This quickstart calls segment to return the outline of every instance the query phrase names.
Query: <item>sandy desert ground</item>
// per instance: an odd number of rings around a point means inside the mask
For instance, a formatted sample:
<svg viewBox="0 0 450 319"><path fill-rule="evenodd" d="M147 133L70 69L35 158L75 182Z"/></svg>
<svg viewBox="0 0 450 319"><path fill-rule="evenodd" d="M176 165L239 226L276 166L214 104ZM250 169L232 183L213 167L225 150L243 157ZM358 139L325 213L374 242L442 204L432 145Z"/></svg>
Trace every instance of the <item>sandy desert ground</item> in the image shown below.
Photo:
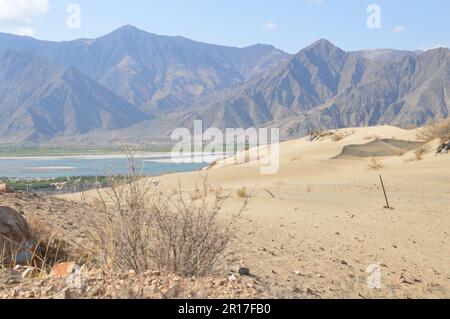
<svg viewBox="0 0 450 319"><path fill-rule="evenodd" d="M265 288L275 297L328 298L450 298L450 155L435 155L435 145L431 145L423 160L416 160L416 131L385 126L366 128L344 129L314 141L305 138L281 143L280 171L273 175L261 175L259 163L236 165L231 159L218 163L207 171L162 176L151 181L159 181L162 189L177 188L180 182L185 191L195 191L207 174L210 185L219 186L233 195L223 211L230 213L236 212L244 200L237 195L239 189L245 187L250 196L248 205L238 225L238 232L230 250L226 265L244 265L251 269L251 273L266 284ZM367 285L367 267L375 264L381 267L381 289L369 289ZM387 209L379 178L380 173L384 180L392 209ZM380 169L371 169L372 156L376 156ZM78 195L70 195L65 199L80 200Z"/></svg>

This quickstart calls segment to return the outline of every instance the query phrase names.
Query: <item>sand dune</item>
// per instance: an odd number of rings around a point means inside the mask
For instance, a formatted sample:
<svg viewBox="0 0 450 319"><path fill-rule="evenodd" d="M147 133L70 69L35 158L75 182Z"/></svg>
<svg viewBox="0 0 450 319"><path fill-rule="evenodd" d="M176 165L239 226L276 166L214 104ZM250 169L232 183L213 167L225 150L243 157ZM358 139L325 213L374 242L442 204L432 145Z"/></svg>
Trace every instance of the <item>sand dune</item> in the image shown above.
<svg viewBox="0 0 450 319"><path fill-rule="evenodd" d="M227 261L231 264L245 264L257 276L265 281L274 294L280 297L294 295L315 297L396 298L427 298L450 297L450 213L450 156L436 156L431 146L422 161L416 161L412 150L416 144L416 131L386 126L338 130L334 132L344 138L336 141L328 137L311 142L306 138L284 142L280 146L280 171L273 175L260 175L260 165L256 162L238 165L231 159L224 160L208 171L169 175L157 178L162 188L177 188L180 183L186 192L194 191L207 174L210 183L221 187L231 194L232 198L224 208L224 212L234 212L243 202L236 194L238 189L246 187L251 194L250 203L239 224L239 231L231 249L233 254ZM382 273L382 289L370 290L367 285L367 267L373 264L380 265ZM383 209L385 202L379 182L379 174L383 176L393 210ZM369 170L367 157L378 156L381 166L380 170ZM250 153L259 153L254 148Z"/></svg>
<svg viewBox="0 0 450 319"><path fill-rule="evenodd" d="M341 154L332 159L341 159L364 158L379 157L400 156L408 152L413 150L418 147L422 143L418 142L401 140L393 139L377 139L373 141L366 144L360 145L351 145L345 146Z"/></svg>

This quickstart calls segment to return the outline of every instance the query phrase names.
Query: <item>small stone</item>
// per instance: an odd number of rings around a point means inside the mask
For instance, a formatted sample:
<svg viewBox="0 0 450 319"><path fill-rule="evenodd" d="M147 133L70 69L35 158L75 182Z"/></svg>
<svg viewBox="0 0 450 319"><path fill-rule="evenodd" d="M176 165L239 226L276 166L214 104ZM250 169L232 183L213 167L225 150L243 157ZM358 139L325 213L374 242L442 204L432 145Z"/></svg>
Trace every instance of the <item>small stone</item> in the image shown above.
<svg viewBox="0 0 450 319"><path fill-rule="evenodd" d="M239 267L238 271L239 275L244 276L249 276L250 274L250 269L246 267Z"/></svg>
<svg viewBox="0 0 450 319"><path fill-rule="evenodd" d="M182 290L180 285L177 284L173 286L169 288L169 289L165 295L167 298L172 299L177 298L180 294Z"/></svg>
<svg viewBox="0 0 450 319"><path fill-rule="evenodd" d="M76 264L77 263L71 262L66 262L64 263L60 263L55 265L52 269L50 276L56 278L62 278L67 277L74 273L78 270L81 270L81 267Z"/></svg>
<svg viewBox="0 0 450 319"><path fill-rule="evenodd" d="M236 282L237 281L237 277L234 275L230 275L232 276L228 277L228 281L231 282Z"/></svg>

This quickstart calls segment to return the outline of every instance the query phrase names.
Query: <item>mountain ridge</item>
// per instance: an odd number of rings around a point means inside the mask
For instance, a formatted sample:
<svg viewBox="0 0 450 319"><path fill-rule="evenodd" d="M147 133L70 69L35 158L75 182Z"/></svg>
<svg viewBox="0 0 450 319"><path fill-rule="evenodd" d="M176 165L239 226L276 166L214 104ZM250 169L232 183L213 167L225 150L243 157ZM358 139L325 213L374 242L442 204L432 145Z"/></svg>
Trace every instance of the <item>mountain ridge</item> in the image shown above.
<svg viewBox="0 0 450 319"><path fill-rule="evenodd" d="M361 126L391 124L402 126L421 125L434 120L448 117L450 105L448 92L450 92L450 78L448 74L450 59L449 50L445 48L430 50L419 55L404 54L392 60L372 60L340 49L327 40L320 40L297 53L287 65L280 66L278 73L259 77L221 95L214 103L204 106L204 111L195 114L196 118L204 120L207 126L212 125L221 128L240 126L247 127L265 125L280 126L287 137L296 137L318 128L331 129L352 126ZM188 117L183 123L186 125L192 120ZM213 114L220 114L219 121ZM261 114L255 115L255 110L259 110ZM264 114L263 121L259 119Z"/></svg>
<svg viewBox="0 0 450 319"><path fill-rule="evenodd" d="M9 79L3 74L0 80L0 93L10 104L0 103L0 132L2 140L37 141L73 135L97 136L99 131L119 134L126 131L126 136L142 136L141 131L151 132L148 138L165 136L175 126L192 128L193 120L204 120L204 127L280 127L284 138L297 137L315 129L330 129L346 127L390 124L402 126L418 125L449 116L450 76L450 49L440 48L422 52L385 49L353 51L344 51L326 39L320 39L293 55L288 54L270 45L257 44L242 48L222 46L195 41L179 36L156 35L128 25L98 38L58 42L45 41L0 33L0 54L10 51L30 53L35 65L29 69L16 64L17 72ZM35 94L33 103L25 103L17 98ZM47 86L48 92L33 81L33 74ZM19 116L26 125L17 125ZM92 105L92 109L85 109L84 104ZM85 117L84 124L76 119Z"/></svg>
<svg viewBox="0 0 450 319"><path fill-rule="evenodd" d="M147 32L128 25L95 39L83 39L61 42L43 42L29 38L17 37L18 42L23 42L22 46L36 55L45 57L59 64L71 66L113 91L130 103L137 105L146 112L171 110L192 104L194 100L205 93L211 93L244 81L256 74L266 71L279 61L286 59L289 55L269 45L255 45L242 48L219 46L195 41L179 36L163 36ZM279 55L270 59L264 58L276 51ZM0 50L2 46L2 37L0 33ZM15 45L20 48L20 44Z"/></svg>
<svg viewBox="0 0 450 319"><path fill-rule="evenodd" d="M0 104L0 135L13 141L41 141L61 135L70 135L87 133L96 130L108 130L126 127L150 118L139 110L96 82L72 68L55 64L48 60L33 55L27 51L13 50L8 50L0 53L0 94L2 98Z"/></svg>

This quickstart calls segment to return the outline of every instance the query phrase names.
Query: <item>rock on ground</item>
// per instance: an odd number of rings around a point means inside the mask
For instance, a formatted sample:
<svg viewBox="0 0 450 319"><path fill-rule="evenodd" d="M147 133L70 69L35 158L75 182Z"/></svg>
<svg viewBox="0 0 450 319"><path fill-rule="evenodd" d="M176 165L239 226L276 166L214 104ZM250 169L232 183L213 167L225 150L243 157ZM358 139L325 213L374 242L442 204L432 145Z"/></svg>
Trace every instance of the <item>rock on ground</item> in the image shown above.
<svg viewBox="0 0 450 319"><path fill-rule="evenodd" d="M25 264L29 261L33 245L33 241L30 229L24 217L18 212L8 207L0 207L0 256L4 259L0 261L2 264L6 263Z"/></svg>

